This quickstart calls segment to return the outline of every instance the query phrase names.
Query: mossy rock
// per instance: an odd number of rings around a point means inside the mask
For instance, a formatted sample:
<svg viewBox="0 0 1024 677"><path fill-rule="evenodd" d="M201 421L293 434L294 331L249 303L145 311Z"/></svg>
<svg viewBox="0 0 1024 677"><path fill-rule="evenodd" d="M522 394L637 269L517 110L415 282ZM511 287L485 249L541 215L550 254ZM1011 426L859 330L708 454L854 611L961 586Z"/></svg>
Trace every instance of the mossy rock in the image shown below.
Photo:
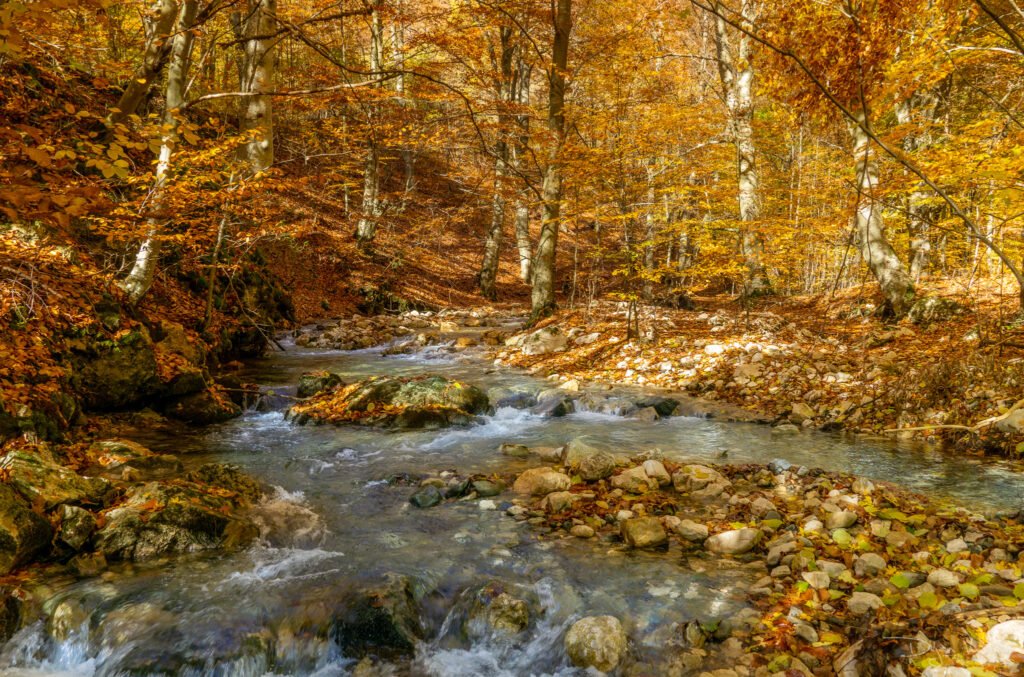
<svg viewBox="0 0 1024 677"><path fill-rule="evenodd" d="M301 425L308 422L363 425L409 429L436 428L473 423L477 415L486 414L491 408L486 394L478 388L438 376L425 376L413 378L376 377L320 394L290 409L289 416Z"/></svg>
<svg viewBox="0 0 1024 677"><path fill-rule="evenodd" d="M30 509L28 503L8 485L0 483L0 575L5 575L18 566L29 561L37 554L49 547L53 534L52 526L45 518Z"/></svg>
<svg viewBox="0 0 1024 677"><path fill-rule="evenodd" d="M302 374L299 381L297 392L298 397L307 398L344 384L340 375L327 371L315 371Z"/></svg>
<svg viewBox="0 0 1024 677"><path fill-rule="evenodd" d="M140 403L157 393L161 386L157 371L157 363L153 344L145 329L137 329L116 340L94 339L85 344L84 349L76 351L71 355L72 374L70 380L71 387L80 395L84 409L102 411L124 409Z"/></svg>

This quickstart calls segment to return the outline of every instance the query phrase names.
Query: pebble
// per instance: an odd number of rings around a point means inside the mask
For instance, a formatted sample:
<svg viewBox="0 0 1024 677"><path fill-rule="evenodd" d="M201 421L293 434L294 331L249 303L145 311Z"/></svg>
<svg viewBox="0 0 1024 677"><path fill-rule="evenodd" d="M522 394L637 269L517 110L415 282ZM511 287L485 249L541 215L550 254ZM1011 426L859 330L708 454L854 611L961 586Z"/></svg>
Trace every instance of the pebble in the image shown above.
<svg viewBox="0 0 1024 677"><path fill-rule="evenodd" d="M594 529L589 526L583 525L575 525L570 531L571 535L578 538L585 539L593 538L595 535Z"/></svg>
<svg viewBox="0 0 1024 677"><path fill-rule="evenodd" d="M929 573L927 579L928 583L938 587L952 587L957 586L960 582L959 576L955 573L946 569L936 569Z"/></svg>
<svg viewBox="0 0 1024 677"><path fill-rule="evenodd" d="M478 504L480 510L485 511L490 511L497 510L497 505L495 501L491 500L481 500Z"/></svg>
<svg viewBox="0 0 1024 677"><path fill-rule="evenodd" d="M810 572L804 572L802 575L803 580L807 582L813 589L826 589L830 586L831 580L828 574L822 571L812 571Z"/></svg>
<svg viewBox="0 0 1024 677"><path fill-rule="evenodd" d="M883 600L876 595L866 592L854 592L851 596L847 603L847 607L850 612L856 615L864 615L883 606Z"/></svg>

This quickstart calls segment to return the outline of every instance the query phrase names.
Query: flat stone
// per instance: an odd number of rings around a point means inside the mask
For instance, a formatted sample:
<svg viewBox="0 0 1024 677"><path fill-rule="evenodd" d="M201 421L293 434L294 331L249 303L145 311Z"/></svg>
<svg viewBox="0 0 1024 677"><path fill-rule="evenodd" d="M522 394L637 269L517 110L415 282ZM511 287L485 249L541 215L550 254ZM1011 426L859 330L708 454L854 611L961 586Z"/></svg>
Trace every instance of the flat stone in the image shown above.
<svg viewBox="0 0 1024 677"><path fill-rule="evenodd" d="M657 482L649 477L644 470L642 466L638 466L625 471L613 477L611 481L612 488L621 490L631 493L642 493L657 487Z"/></svg>
<svg viewBox="0 0 1024 677"><path fill-rule="evenodd" d="M858 577L875 576L886 570L887 564L884 558L875 553L866 553L855 559L854 566L854 572Z"/></svg>

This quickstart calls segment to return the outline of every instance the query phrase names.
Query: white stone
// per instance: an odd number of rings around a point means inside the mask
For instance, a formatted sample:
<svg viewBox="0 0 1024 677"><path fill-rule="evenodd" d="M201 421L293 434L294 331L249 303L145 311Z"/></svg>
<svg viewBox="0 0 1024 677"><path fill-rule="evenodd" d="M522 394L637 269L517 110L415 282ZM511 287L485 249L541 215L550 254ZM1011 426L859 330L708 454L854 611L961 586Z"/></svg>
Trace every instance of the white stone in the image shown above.
<svg viewBox="0 0 1024 677"><path fill-rule="evenodd" d="M974 657L975 661L985 664L992 663L1014 668L1019 667L1011 658L1014 653L1024 653L1024 620L1010 620L995 625L988 631L986 645Z"/></svg>

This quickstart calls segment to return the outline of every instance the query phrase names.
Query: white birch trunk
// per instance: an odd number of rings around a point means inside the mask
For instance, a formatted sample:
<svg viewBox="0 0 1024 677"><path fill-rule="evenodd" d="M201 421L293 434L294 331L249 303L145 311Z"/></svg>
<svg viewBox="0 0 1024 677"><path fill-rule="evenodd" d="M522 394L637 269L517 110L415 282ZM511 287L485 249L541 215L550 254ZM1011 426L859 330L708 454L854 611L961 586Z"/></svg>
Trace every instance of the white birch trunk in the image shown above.
<svg viewBox="0 0 1024 677"><path fill-rule="evenodd" d="M148 220L147 234L138 251L132 269L121 285L132 303L138 302L150 288L154 280L161 247L160 232L164 221L160 213L164 207L164 192L174 150L178 142L179 110L183 104L193 42L193 35L191 28L196 16L198 0L184 0L173 39L167 74L164 117L164 131L155 172L154 186L152 190L150 210L153 215Z"/></svg>
<svg viewBox="0 0 1024 677"><path fill-rule="evenodd" d="M364 173L364 184L362 208L362 216L357 225L356 237L361 247L368 247L374 239L378 220L381 216L380 183L380 154L379 143L373 126L377 121L379 111L377 104L370 104L368 115L370 127L368 137ZM383 46L383 25L379 10L374 9L371 18L370 67L373 75L378 76L382 70Z"/></svg>

